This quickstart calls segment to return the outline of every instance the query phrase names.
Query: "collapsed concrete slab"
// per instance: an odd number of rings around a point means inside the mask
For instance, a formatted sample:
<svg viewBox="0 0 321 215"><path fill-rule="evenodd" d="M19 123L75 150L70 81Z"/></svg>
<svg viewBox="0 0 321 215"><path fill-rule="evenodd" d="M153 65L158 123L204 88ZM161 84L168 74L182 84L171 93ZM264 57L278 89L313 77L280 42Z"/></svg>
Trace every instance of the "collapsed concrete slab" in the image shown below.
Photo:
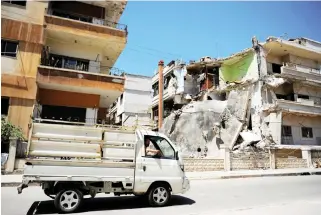
<svg viewBox="0 0 321 215"><path fill-rule="evenodd" d="M209 155L214 156L219 154L219 146L217 146L215 139L215 133L212 129L215 127L215 123L219 123L221 114L225 109L227 105L227 101L207 100L209 101L202 101L192 102L181 109L172 113L166 118L164 119L163 126L159 131L169 136L170 139L178 145L185 156L207 156Z"/></svg>
<svg viewBox="0 0 321 215"><path fill-rule="evenodd" d="M235 143L242 129L243 124L234 116L232 115L227 119L222 121L222 122L219 134L218 136L224 144L226 146L231 150L232 150Z"/></svg>

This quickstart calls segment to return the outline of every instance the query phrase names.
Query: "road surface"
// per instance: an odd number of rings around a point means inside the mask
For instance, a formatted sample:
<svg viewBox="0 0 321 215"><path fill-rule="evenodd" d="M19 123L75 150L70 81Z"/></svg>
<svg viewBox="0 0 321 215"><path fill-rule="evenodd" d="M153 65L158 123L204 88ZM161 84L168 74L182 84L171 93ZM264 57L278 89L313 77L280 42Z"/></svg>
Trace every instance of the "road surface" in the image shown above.
<svg viewBox="0 0 321 215"><path fill-rule="evenodd" d="M295 215L301 214L308 215L320 214L321 202L321 176L290 176L286 177L270 177L256 178L234 179L208 180L191 181L191 190L183 196L173 196L171 205L163 208L150 208L138 198L133 196L117 197L113 197L107 198L103 195L99 195L94 199L87 199L79 214L90 215L126 215L124 214L137 215L145 214L160 215L180 214L189 215L245 215L263 215L267 214L280 215L288 214ZM3 215L57 214L52 201L48 197L44 195L40 187L30 187L24 190L22 194L18 195L15 188L11 187L2 187L2 207L1 211Z"/></svg>

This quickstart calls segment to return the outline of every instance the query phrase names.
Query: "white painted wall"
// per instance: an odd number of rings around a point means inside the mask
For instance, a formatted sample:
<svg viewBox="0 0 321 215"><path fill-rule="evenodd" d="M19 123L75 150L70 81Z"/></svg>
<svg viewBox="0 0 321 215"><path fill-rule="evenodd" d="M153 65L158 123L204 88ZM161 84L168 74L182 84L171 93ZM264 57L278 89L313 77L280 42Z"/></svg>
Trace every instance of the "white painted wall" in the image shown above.
<svg viewBox="0 0 321 215"><path fill-rule="evenodd" d="M321 117L313 117L301 116L291 115L287 115L283 117L282 125L287 125L292 127L292 131L293 141L295 145L315 145L317 144L316 139L317 137L321 137ZM309 139L305 138L302 137L301 127L304 127L312 127L313 133L313 138Z"/></svg>
<svg viewBox="0 0 321 215"><path fill-rule="evenodd" d="M318 105L321 106L321 88L314 87L306 85L303 85L299 83L294 83L293 85L294 93L297 94L307 95L309 96L309 100L313 100L314 101L314 105Z"/></svg>
<svg viewBox="0 0 321 215"><path fill-rule="evenodd" d="M120 100L120 96L117 100L117 106L116 104L117 111L116 115L122 118L122 121L124 121L128 115L138 115L139 118L138 121L146 121L146 119L150 120L150 109L152 102L152 97L151 92L152 86L151 81L152 83L151 77L136 75L127 74L125 77L126 78L124 87L123 100L121 104ZM135 117L131 117L126 120L124 126L131 126L136 121Z"/></svg>
<svg viewBox="0 0 321 215"><path fill-rule="evenodd" d="M87 46L75 43L64 42L63 40L59 40L51 38L50 38L46 40L46 46L50 46L50 52L54 54L62 55L66 56L73 57L90 60L96 60L97 56L99 54L98 61L102 61L102 49L94 46Z"/></svg>
<svg viewBox="0 0 321 215"><path fill-rule="evenodd" d="M289 62L294 64L301 65L307 67L316 69L320 69L320 62L315 61L310 59L305 58L296 56L291 54L289 54L284 57L283 58L283 62Z"/></svg>
<svg viewBox="0 0 321 215"><path fill-rule="evenodd" d="M321 46L320 42L313 41L309 40L305 40L305 46L308 48L310 48L318 51L321 52Z"/></svg>
<svg viewBox="0 0 321 215"><path fill-rule="evenodd" d="M86 108L86 125L94 125L96 123L97 117L97 113L98 109L92 108Z"/></svg>
<svg viewBox="0 0 321 215"><path fill-rule="evenodd" d="M124 112L121 116L122 118L123 126L126 126L131 127L136 125L141 126L149 126L151 122L151 117L149 113L141 114L132 113ZM137 114L137 119L136 117Z"/></svg>
<svg viewBox="0 0 321 215"><path fill-rule="evenodd" d="M19 62L17 58L9 57L5 56L1 56L1 73L4 74L14 74L15 72L19 67Z"/></svg>

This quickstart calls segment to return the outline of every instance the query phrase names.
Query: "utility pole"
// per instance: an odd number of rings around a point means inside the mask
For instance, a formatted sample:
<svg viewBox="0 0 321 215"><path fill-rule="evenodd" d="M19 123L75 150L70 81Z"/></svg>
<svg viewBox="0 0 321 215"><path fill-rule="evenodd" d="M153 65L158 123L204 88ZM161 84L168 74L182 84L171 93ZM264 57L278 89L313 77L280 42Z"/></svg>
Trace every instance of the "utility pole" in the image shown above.
<svg viewBox="0 0 321 215"><path fill-rule="evenodd" d="M162 60L160 60L158 64L159 83L159 97L158 114L158 129L160 129L162 125L163 117L163 83L164 83L163 79L163 75L164 61Z"/></svg>

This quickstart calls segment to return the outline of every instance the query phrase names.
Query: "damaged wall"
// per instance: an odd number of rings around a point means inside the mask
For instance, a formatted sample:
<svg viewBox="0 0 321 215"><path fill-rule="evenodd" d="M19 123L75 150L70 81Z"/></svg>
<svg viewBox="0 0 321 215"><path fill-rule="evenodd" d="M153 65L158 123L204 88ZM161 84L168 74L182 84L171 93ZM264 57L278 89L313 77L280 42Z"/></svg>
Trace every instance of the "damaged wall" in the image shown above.
<svg viewBox="0 0 321 215"><path fill-rule="evenodd" d="M315 117L301 116L290 114L292 115L286 115L284 113L282 125L285 126L291 126L293 142L294 145L321 145L321 116ZM302 132L302 127L304 127L311 128L313 137L311 138L307 138L303 137Z"/></svg>
<svg viewBox="0 0 321 215"><path fill-rule="evenodd" d="M257 79L258 77L257 55L253 52L250 52L238 61L236 62L232 62L232 64L228 64L231 62L227 61L224 61L223 64L220 69L220 76L225 82L242 81L249 79Z"/></svg>

